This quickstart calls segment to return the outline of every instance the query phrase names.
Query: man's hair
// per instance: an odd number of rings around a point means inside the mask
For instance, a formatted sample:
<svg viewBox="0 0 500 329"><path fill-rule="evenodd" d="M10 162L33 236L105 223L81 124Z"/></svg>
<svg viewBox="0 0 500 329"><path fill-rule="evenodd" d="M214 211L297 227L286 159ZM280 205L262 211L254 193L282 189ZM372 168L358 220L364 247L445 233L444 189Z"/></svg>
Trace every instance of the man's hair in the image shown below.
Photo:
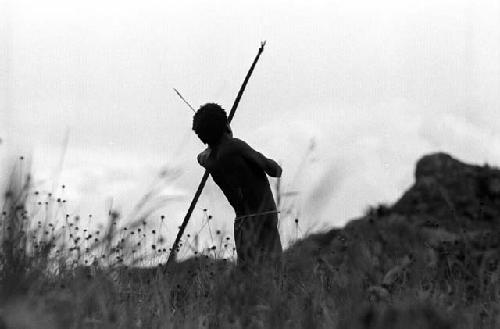
<svg viewBox="0 0 500 329"><path fill-rule="evenodd" d="M215 144L219 141L227 127L228 120L226 112L220 105L213 103L207 103L199 108L193 118L193 123L192 128L204 144L208 144L210 146Z"/></svg>

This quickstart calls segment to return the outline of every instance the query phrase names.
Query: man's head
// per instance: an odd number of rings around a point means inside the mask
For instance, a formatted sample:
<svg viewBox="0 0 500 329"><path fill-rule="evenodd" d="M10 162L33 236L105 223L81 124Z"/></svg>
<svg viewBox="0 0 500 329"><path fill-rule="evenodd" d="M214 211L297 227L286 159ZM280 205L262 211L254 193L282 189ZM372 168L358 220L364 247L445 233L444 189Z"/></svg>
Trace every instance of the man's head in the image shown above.
<svg viewBox="0 0 500 329"><path fill-rule="evenodd" d="M193 123L192 128L204 144L208 144L210 146L215 145L226 132L229 132L227 115L224 109L216 103L207 103L199 108L193 118Z"/></svg>

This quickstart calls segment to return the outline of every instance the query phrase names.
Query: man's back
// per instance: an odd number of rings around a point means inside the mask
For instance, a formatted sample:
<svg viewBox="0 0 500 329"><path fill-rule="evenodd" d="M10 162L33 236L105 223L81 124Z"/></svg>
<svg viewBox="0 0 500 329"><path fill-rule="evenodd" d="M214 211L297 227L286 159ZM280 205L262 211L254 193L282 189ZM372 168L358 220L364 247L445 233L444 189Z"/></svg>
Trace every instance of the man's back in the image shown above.
<svg viewBox="0 0 500 329"><path fill-rule="evenodd" d="M236 138L227 138L222 141L212 149L210 153L204 160L203 164L210 173L214 181L221 189L234 209L237 216L259 213L269 211L275 211L276 207L266 174L265 168L263 168L262 161L268 160L261 154L252 149L248 144L241 140Z"/></svg>
<svg viewBox="0 0 500 329"><path fill-rule="evenodd" d="M198 156L198 162L207 169L216 183L221 189L234 209L237 217L234 222L234 237L236 249L238 256L238 263L243 268L250 264L256 264L274 260L283 252L277 227L278 218L275 204L267 176L280 177L282 169L275 161L266 157L253 149L245 142L233 137L225 111L218 105L211 102L202 106L195 114L193 121L193 129L203 143L210 146Z"/></svg>

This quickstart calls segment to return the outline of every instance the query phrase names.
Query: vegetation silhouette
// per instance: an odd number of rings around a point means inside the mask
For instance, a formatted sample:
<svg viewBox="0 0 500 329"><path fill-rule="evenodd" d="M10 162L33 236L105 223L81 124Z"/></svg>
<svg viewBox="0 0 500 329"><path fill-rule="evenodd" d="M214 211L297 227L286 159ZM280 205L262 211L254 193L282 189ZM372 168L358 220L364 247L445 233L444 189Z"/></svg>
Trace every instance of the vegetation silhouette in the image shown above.
<svg viewBox="0 0 500 329"><path fill-rule="evenodd" d="M138 241L145 243L153 232L141 226L118 228L120 214L110 210L108 227L99 232L88 232L81 218L69 217L62 227L52 222L58 212L49 210L62 204L57 195L48 196L34 188L28 174L13 173L4 198L1 221L0 280L0 310L1 326L9 328L316 328L499 328L500 260L499 208L500 196L500 170L494 167L465 164L444 153L425 155L417 164L414 184L392 205L379 205L368 208L365 215L351 221L344 227L308 235L284 251L281 258L282 268L256 267L245 273L236 270L233 262L212 252L201 252L186 261L173 263L167 274L163 274L163 265L151 263L151 267L136 267L133 263L127 264Z"/></svg>

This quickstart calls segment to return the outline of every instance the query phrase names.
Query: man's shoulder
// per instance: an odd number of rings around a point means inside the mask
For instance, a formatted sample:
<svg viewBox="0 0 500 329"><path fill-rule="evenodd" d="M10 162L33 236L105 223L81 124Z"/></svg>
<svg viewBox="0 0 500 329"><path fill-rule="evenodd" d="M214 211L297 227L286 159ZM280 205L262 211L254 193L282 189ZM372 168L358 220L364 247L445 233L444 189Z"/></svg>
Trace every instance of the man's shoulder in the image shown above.
<svg viewBox="0 0 500 329"><path fill-rule="evenodd" d="M229 145L232 147L239 148L244 148L248 147L248 144L244 141L238 138L234 137L229 140L230 141Z"/></svg>
<svg viewBox="0 0 500 329"><path fill-rule="evenodd" d="M208 166L209 162L210 155L212 150L208 147L202 152L198 154L197 158L198 162L201 166L206 167Z"/></svg>
<svg viewBox="0 0 500 329"><path fill-rule="evenodd" d="M240 154L242 154L247 150L248 146L245 142L240 139L236 138L232 138L227 140L223 143L219 145L218 144L217 151L219 157L234 156Z"/></svg>
<svg viewBox="0 0 500 329"><path fill-rule="evenodd" d="M246 154L251 151L254 150L245 141L238 138L232 138L230 144L229 146L228 144L228 151L231 152Z"/></svg>

